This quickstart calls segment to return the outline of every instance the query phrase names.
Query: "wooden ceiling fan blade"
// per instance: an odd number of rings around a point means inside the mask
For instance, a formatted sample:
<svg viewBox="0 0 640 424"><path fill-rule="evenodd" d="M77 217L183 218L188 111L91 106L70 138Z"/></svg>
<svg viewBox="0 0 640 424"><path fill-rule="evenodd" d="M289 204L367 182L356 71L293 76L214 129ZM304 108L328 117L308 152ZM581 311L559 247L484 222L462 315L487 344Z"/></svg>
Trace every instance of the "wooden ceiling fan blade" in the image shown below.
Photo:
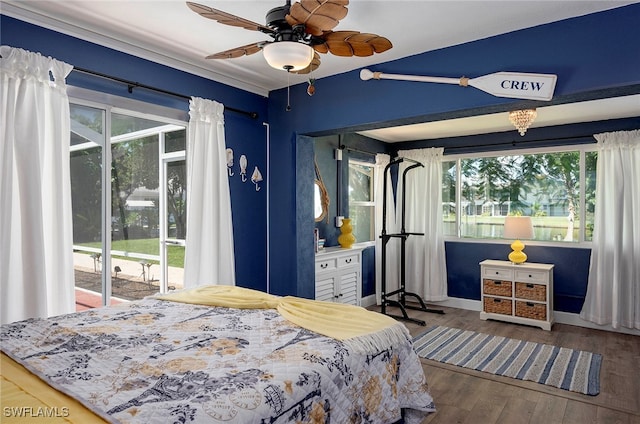
<svg viewBox="0 0 640 424"><path fill-rule="evenodd" d="M207 56L206 59L225 59L236 58L250 55L256 53L262 49L264 42L259 42L231 49L221 52Z"/></svg>
<svg viewBox="0 0 640 424"><path fill-rule="evenodd" d="M324 38L325 42L324 44L329 52L337 56L348 57L354 56L363 57L370 56L376 53L381 53L392 48L391 42L384 37L369 33L361 33L357 31L334 31L326 34Z"/></svg>
<svg viewBox="0 0 640 424"><path fill-rule="evenodd" d="M313 44L312 46L316 52L320 53L325 54L329 52L329 49L325 41L321 41L323 42L318 42L317 44Z"/></svg>
<svg viewBox="0 0 640 424"><path fill-rule="evenodd" d="M322 35L324 31L329 31L336 27L341 19L342 19L349 13L346 5L350 4L348 0L301 0L291 6L289 13L286 17L287 23L292 26L304 23L307 33L318 36Z"/></svg>
<svg viewBox="0 0 640 424"><path fill-rule="evenodd" d="M386 51L392 48L394 46L393 45L390 40L389 41L386 37L378 36L368 41L368 43L372 45L374 49L375 53L381 53Z"/></svg>
<svg viewBox="0 0 640 424"><path fill-rule="evenodd" d="M223 11L193 2L187 2L187 6L193 11L206 18L214 20L222 24L243 28L248 30L264 32L264 33L273 34L274 30L268 27Z"/></svg>
<svg viewBox="0 0 640 424"><path fill-rule="evenodd" d="M351 57L355 55L354 50L351 45L345 41L341 41L336 40L332 41L327 41L328 51L332 54L336 56L345 57Z"/></svg>
<svg viewBox="0 0 640 424"><path fill-rule="evenodd" d="M348 41L352 44L362 43L366 44L372 48L374 53L381 53L390 49L393 47L391 42L387 38L371 33L362 33L349 37Z"/></svg>

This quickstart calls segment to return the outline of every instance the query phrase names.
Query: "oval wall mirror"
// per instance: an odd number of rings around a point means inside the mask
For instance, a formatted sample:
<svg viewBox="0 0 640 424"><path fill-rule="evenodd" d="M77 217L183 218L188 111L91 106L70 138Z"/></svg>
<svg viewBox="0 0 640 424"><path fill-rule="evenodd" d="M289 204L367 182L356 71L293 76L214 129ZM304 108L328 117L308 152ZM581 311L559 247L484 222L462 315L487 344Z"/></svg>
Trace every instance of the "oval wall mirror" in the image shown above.
<svg viewBox="0 0 640 424"><path fill-rule="evenodd" d="M329 204L330 202L328 192L324 183L322 179L318 165L314 157L314 161L315 173L316 177L314 183L314 216L315 222L319 222L326 218L328 223L328 216Z"/></svg>
<svg viewBox="0 0 640 424"><path fill-rule="evenodd" d="M329 197L326 188L321 180L315 180L314 187L314 212L315 222L319 222L328 217Z"/></svg>

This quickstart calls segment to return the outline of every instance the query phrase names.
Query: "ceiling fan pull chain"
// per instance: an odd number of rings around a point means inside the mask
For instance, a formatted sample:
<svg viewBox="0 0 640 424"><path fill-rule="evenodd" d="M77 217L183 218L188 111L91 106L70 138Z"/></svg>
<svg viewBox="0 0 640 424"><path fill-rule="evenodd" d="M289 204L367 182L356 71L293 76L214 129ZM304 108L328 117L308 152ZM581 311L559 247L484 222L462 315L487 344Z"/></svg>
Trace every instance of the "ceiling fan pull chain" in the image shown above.
<svg viewBox="0 0 640 424"><path fill-rule="evenodd" d="M287 101L286 112L291 111L290 98L290 73L291 72L287 71Z"/></svg>

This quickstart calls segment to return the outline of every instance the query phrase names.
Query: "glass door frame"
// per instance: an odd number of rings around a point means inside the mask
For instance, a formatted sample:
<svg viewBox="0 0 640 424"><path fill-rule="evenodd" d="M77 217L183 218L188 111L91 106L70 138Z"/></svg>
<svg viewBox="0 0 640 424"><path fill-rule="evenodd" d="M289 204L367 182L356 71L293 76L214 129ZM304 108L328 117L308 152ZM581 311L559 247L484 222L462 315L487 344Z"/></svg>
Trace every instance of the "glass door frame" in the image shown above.
<svg viewBox="0 0 640 424"><path fill-rule="evenodd" d="M76 105L90 108L102 111L102 119L103 128L101 141L95 145L100 148L101 162L101 174L100 178L101 190L101 221L100 228L101 248L97 249L88 247L84 247L79 250L90 252L100 253L101 293L101 302L102 306L109 306L112 294L111 279L111 255L106 253L111 252L111 214L110 210L111 198L111 172L106 172L105 169L111 169L111 163L112 159L111 150L111 115L113 107L109 105L84 99L77 99L69 96L70 106ZM79 146L70 146L70 153L75 150L79 150ZM73 245L74 251L80 246Z"/></svg>
<svg viewBox="0 0 640 424"><path fill-rule="evenodd" d="M169 164L177 162L184 161L186 167L186 146L185 150L160 154L160 172L159 199L160 219L159 224L160 259L160 293L166 293L168 290L168 246L171 245L185 247L185 239L169 238L168 208L167 201L168 189L167 184L168 168ZM161 152L164 152L165 133L161 133L160 144ZM188 179L186 182L188 188Z"/></svg>

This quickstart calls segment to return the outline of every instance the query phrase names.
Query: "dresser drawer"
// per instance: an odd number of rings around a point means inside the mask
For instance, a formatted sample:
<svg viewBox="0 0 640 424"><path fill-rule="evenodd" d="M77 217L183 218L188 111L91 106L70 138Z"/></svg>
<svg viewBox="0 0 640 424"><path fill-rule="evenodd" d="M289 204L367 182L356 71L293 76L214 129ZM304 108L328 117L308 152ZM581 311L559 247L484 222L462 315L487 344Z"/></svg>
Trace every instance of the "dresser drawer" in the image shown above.
<svg viewBox="0 0 640 424"><path fill-rule="evenodd" d="M529 270L515 270L515 282L535 283L544 283L548 282L548 273L543 271Z"/></svg>
<svg viewBox="0 0 640 424"><path fill-rule="evenodd" d="M499 268L487 267L483 267L483 273L482 277L491 279L496 280L513 280L513 271L510 269Z"/></svg>
<svg viewBox="0 0 640 424"><path fill-rule="evenodd" d="M491 297L484 297L483 302L483 311L487 313L491 313L507 315L512 315L512 300L508 299L497 298Z"/></svg>
<svg viewBox="0 0 640 424"><path fill-rule="evenodd" d="M342 256L338 258L337 259L337 266L341 268L343 267L354 266L359 266L359 257L361 257L357 254L352 254L354 255Z"/></svg>
<svg viewBox="0 0 640 424"><path fill-rule="evenodd" d="M546 321L547 319L547 305L543 303L516 301L515 310L515 315L518 317L537 320Z"/></svg>
<svg viewBox="0 0 640 424"><path fill-rule="evenodd" d="M484 278L483 281L483 293L487 294L500 296L511 297L512 295L512 282L508 281L489 279Z"/></svg>
<svg viewBox="0 0 640 424"><path fill-rule="evenodd" d="M538 284L530 283L516 282L515 287L515 297L517 298L545 302L547 298L547 286L544 284Z"/></svg>
<svg viewBox="0 0 640 424"><path fill-rule="evenodd" d="M337 269L337 265L338 261L337 258L327 258L320 260L316 260L315 265L315 271L316 273L320 272L331 271Z"/></svg>

